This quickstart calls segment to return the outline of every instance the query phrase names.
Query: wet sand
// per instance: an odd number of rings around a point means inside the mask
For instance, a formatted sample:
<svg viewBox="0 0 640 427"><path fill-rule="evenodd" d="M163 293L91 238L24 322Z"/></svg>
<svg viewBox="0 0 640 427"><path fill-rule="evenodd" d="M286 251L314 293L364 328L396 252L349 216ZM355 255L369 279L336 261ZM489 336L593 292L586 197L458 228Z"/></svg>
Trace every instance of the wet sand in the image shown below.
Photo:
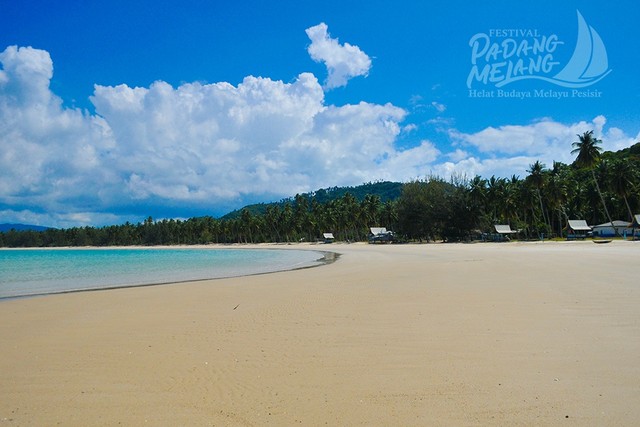
<svg viewBox="0 0 640 427"><path fill-rule="evenodd" d="M315 268L254 276L160 286L57 295L0 302L0 425L55 425L76 426L107 425L199 426L254 425L576 425L638 425L640 418L640 297L637 265L640 258L640 242L614 242L600 246L587 242L421 245L299 245L292 248L335 251L341 255L337 262Z"/></svg>

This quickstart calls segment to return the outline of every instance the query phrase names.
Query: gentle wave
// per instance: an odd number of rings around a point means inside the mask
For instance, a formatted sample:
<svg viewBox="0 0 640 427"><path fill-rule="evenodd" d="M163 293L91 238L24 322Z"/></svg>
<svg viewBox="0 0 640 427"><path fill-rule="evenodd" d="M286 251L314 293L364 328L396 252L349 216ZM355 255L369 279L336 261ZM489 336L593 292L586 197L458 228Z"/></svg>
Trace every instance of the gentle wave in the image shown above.
<svg viewBox="0 0 640 427"><path fill-rule="evenodd" d="M313 251L274 249L236 249L150 248L86 249L73 249L0 250L0 298L19 297L87 290L147 285L240 276L287 270L322 264L323 254Z"/></svg>

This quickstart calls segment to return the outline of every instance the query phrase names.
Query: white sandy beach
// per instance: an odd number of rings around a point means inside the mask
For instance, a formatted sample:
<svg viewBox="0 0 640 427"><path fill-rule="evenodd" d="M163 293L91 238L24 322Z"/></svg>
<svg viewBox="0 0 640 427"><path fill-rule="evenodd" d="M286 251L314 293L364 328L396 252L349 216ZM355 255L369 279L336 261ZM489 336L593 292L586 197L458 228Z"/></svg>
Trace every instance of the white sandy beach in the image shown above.
<svg viewBox="0 0 640 427"><path fill-rule="evenodd" d="M640 294L637 265L640 254L640 242L617 241L602 246L589 242L401 245L295 245L291 248L335 251L342 255L336 263L314 268L255 276L162 286L79 293L3 301L0 305L0 426L189 425L197 426L326 425L520 425L615 426L640 424Z"/></svg>

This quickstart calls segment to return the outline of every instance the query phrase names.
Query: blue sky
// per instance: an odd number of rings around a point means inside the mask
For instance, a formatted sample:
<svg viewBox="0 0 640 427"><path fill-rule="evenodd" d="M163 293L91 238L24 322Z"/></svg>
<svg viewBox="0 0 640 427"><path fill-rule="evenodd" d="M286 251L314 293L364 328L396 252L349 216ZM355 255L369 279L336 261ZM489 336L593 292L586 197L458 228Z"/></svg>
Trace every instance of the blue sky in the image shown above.
<svg viewBox="0 0 640 427"><path fill-rule="evenodd" d="M528 165L539 159L550 166L553 160L571 162L570 147L577 133L593 129L606 149L618 150L640 140L640 62L636 30L640 9L630 1L607 4L599 2L491 2L491 6L461 2L333 2L287 1L265 4L259 2L157 1L56 2L0 0L0 222L25 222L53 226L101 225L153 218L183 218L204 214L220 215L250 202L269 201L320 188L379 180L405 181L430 175L525 176ZM553 77L571 61L574 50L591 65L579 89L541 79ZM478 68L495 67L494 82L471 78L473 47L469 42L479 34L476 52L495 45L495 49L475 57ZM499 85L508 66L525 66L543 60L550 64L546 69L519 72L528 78ZM585 20L589 47L578 43L578 11ZM600 37L606 56L593 46ZM539 51L525 49L535 43L542 43Z"/></svg>

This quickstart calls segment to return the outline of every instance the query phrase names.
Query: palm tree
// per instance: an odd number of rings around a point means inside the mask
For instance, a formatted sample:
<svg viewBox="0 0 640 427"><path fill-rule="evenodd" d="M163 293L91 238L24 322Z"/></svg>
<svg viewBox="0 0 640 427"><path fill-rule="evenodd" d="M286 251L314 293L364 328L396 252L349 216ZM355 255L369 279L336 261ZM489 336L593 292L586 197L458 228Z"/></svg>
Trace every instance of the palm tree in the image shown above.
<svg viewBox="0 0 640 427"><path fill-rule="evenodd" d="M629 215L630 221L633 221L633 215L628 200L628 196L632 193L634 185L634 170L629 162L617 160L618 161L613 162L610 169L611 174L610 177L610 185L614 193L623 198Z"/></svg>
<svg viewBox="0 0 640 427"><path fill-rule="evenodd" d="M501 178L496 178L495 176L491 176L487 182L485 195L487 202L490 219L493 224L497 223L499 221L498 214L498 208L502 200L502 196L501 191L503 186L501 184Z"/></svg>
<svg viewBox="0 0 640 427"><path fill-rule="evenodd" d="M295 225L295 229L297 233L297 238L299 239L306 238L311 241L312 237L310 234L311 229L310 224L309 205L308 198L300 194L296 194L294 201L294 210L293 214L294 216L293 220Z"/></svg>
<svg viewBox="0 0 640 427"><path fill-rule="evenodd" d="M572 146L574 147L570 154L577 154L575 164L579 167L586 168L590 170L599 196L601 200L605 213L616 235L619 235L614 225L608 210L597 180L595 175L594 168L599 162L602 149L599 145L603 142L593 136L593 130L582 133L582 135L578 134L579 141L573 142Z"/></svg>
<svg viewBox="0 0 640 427"><path fill-rule="evenodd" d="M255 219L254 215L251 213L249 209L245 208L241 210L241 215L239 219L239 227L243 238L245 243L254 243L252 231L254 227Z"/></svg>
<svg viewBox="0 0 640 427"><path fill-rule="evenodd" d="M566 216L564 205L568 196L568 189L565 178L559 173L552 173L548 182L548 200L552 213L555 209L558 215L558 236L562 236L563 223L562 219L564 214Z"/></svg>
<svg viewBox="0 0 640 427"><path fill-rule="evenodd" d="M385 226L389 229L395 230L397 227L398 218L398 214L397 203L392 200L387 200L382 206L380 216L381 223L385 224Z"/></svg>
<svg viewBox="0 0 640 427"><path fill-rule="evenodd" d="M380 197L377 195L373 195L367 194L364 198L360 205L360 209L363 215L363 219L365 220L365 224L367 228L379 225L379 219L380 215L381 207L382 206Z"/></svg>
<svg viewBox="0 0 640 427"><path fill-rule="evenodd" d="M545 165L537 161L529 167L528 172L531 174L527 177L530 182L536 189L540 205L542 215L542 219L544 223L549 225L549 228L551 228L550 221L548 221L546 217L542 198L541 191L545 184L545 175L544 177Z"/></svg>
<svg viewBox="0 0 640 427"><path fill-rule="evenodd" d="M520 221L519 212L519 208L520 202L519 198L520 192L520 187L522 183L518 176L514 175L509 179L505 181L504 200L504 204L503 211L511 226L511 218L518 222Z"/></svg>
<svg viewBox="0 0 640 427"><path fill-rule="evenodd" d="M490 228L490 224L483 224L486 222L487 200L487 181L478 175L477 175L468 183L469 200L473 214L476 218L477 224L482 229Z"/></svg>
<svg viewBox="0 0 640 427"><path fill-rule="evenodd" d="M275 205L268 205L265 210L263 214L265 227L269 230L266 231L270 232L270 242L281 242L280 231L280 209Z"/></svg>
<svg viewBox="0 0 640 427"><path fill-rule="evenodd" d="M476 175L469 184L469 190L472 203L479 207L484 207L486 196L486 186L487 182L478 175Z"/></svg>
<svg viewBox="0 0 640 427"><path fill-rule="evenodd" d="M282 209L280 215L280 227L284 230L286 242L291 242L291 232L293 231L294 219L294 213L290 203L288 201Z"/></svg>
<svg viewBox="0 0 640 427"><path fill-rule="evenodd" d="M351 240L355 241L359 240L359 234L358 229L360 213L359 205L356 198L351 193L347 192L339 199L338 210L339 220L344 228L347 240Z"/></svg>

